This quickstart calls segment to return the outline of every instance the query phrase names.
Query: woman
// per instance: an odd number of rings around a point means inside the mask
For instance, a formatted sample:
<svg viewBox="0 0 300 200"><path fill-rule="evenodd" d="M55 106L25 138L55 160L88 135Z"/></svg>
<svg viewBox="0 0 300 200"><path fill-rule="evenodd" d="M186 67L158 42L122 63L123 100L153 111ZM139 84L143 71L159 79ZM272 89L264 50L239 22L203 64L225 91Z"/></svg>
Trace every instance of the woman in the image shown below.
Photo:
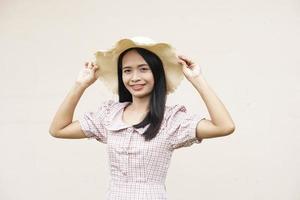
<svg viewBox="0 0 300 200"><path fill-rule="evenodd" d="M108 149L111 177L110 186L106 194L106 199L113 200L121 199L140 200L167 200L166 188L164 183L172 154L175 149L190 146L195 143L200 143L202 139L230 135L235 129L234 123L226 109L204 79L199 66L184 55L176 56L170 46L151 42L147 45L148 38L132 38L118 43L112 51L96 54L98 64L91 62L86 63L85 69L81 71L75 84L57 111L49 130L52 136L59 138L92 138L108 145ZM181 73L194 86L204 101L210 114L211 120L206 119L202 114L190 115L184 106L177 105L171 106L166 106L166 96L175 90L179 83ZM109 88L114 92L118 91L119 101L109 100L102 103L96 112L87 112L78 120L72 122L75 108L80 98L86 89L96 81L98 77L103 79ZM176 57L176 64L171 62ZM117 80L117 88L113 82Z"/></svg>

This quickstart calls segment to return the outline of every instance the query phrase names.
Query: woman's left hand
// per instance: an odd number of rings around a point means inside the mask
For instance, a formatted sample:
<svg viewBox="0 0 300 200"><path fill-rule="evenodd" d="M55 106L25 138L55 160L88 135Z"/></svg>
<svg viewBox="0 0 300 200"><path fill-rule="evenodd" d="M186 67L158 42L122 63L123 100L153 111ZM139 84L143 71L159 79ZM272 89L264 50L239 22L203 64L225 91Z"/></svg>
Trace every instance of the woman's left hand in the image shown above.
<svg viewBox="0 0 300 200"><path fill-rule="evenodd" d="M199 76L200 75L202 75L202 71L199 65L195 63L190 59L187 57L183 55L178 55L179 60L178 63L180 63L183 67L183 72L186 78L189 80L193 79Z"/></svg>

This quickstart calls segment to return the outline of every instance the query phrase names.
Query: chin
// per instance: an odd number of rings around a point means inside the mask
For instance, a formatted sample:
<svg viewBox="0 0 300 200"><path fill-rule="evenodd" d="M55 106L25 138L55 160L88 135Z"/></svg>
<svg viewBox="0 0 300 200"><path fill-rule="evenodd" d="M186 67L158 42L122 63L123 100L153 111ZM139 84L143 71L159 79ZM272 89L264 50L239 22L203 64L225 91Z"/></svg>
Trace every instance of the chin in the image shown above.
<svg viewBox="0 0 300 200"><path fill-rule="evenodd" d="M135 97L141 98L146 97L151 95L151 92L147 91L149 92L139 91L130 91L131 95Z"/></svg>

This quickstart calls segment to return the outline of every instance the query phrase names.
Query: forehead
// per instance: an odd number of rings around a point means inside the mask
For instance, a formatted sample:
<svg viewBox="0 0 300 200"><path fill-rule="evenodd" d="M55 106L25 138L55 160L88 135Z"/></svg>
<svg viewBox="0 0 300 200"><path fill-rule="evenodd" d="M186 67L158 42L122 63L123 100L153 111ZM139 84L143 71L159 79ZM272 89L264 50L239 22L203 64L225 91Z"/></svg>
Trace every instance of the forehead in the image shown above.
<svg viewBox="0 0 300 200"><path fill-rule="evenodd" d="M128 66L135 67L136 65L143 64L147 64L143 57L135 50L131 50L127 52L124 56L122 60L122 65L123 67Z"/></svg>

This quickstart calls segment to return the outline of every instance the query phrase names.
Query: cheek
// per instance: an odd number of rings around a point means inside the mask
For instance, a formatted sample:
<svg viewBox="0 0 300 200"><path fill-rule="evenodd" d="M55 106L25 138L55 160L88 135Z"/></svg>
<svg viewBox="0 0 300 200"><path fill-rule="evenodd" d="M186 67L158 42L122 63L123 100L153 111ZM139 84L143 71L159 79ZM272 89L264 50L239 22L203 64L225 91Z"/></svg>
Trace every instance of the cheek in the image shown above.
<svg viewBox="0 0 300 200"><path fill-rule="evenodd" d="M123 75L122 78L123 83L129 82L128 81L128 77L125 75Z"/></svg>
<svg viewBox="0 0 300 200"><path fill-rule="evenodd" d="M150 74L148 79L149 81L149 83L150 81L153 86L154 84L154 78L152 74Z"/></svg>
<svg viewBox="0 0 300 200"><path fill-rule="evenodd" d="M151 88L153 88L155 83L154 84L154 80L155 79L151 78L149 80L148 78L148 83Z"/></svg>

